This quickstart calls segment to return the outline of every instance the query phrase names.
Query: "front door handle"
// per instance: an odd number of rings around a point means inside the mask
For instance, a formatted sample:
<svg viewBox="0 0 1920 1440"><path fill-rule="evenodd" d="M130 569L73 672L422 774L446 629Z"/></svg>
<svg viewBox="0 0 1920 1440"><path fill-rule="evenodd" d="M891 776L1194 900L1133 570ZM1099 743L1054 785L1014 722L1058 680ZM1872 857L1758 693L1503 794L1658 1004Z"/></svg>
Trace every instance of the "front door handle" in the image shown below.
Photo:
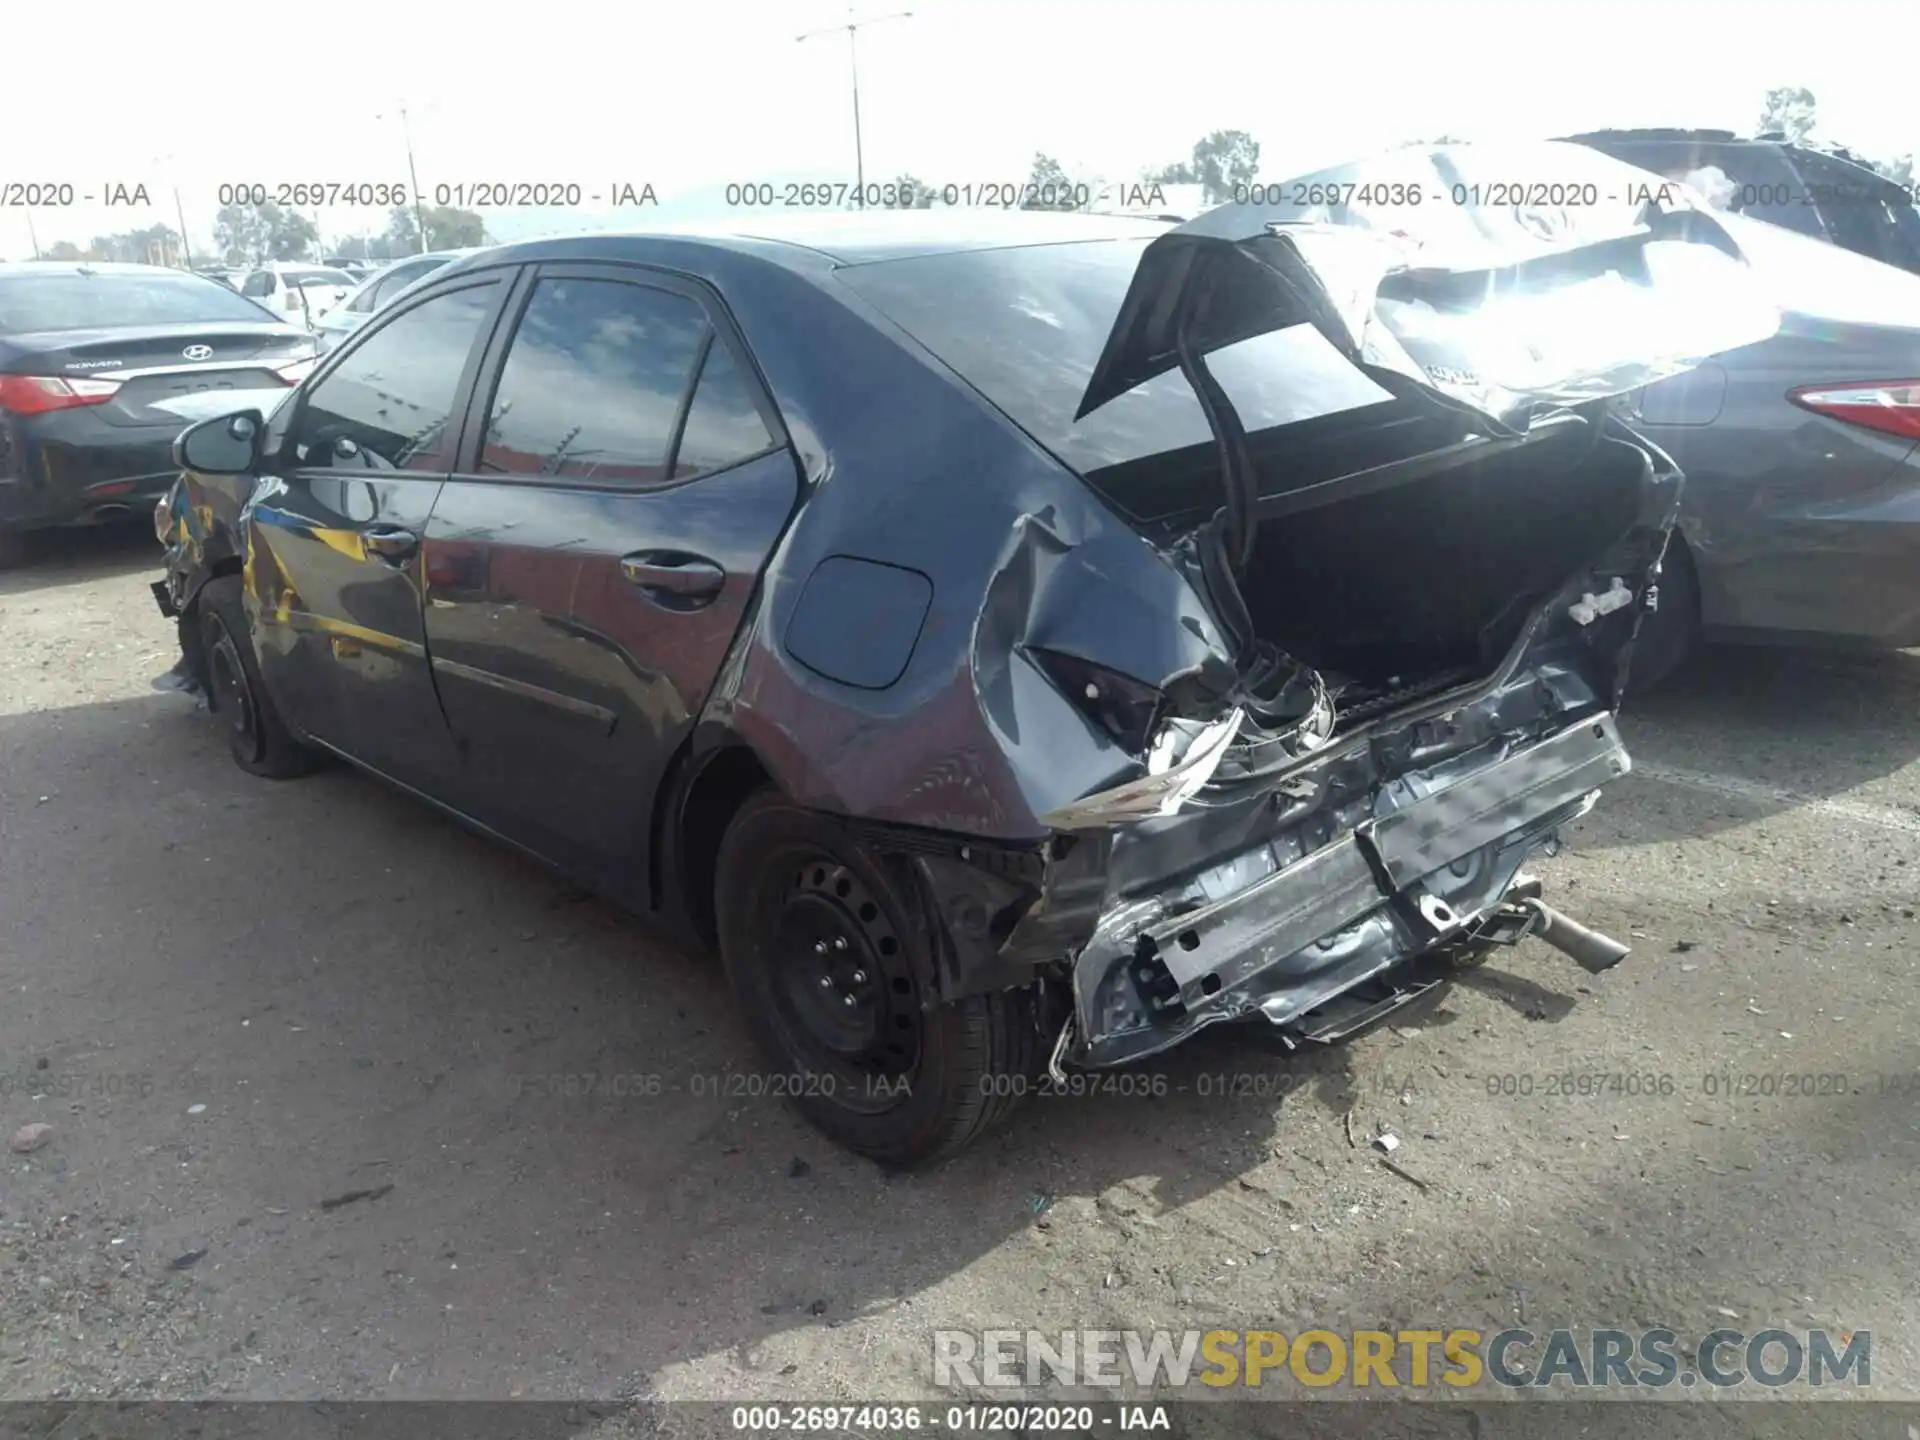
<svg viewBox="0 0 1920 1440"><path fill-rule="evenodd" d="M398 527L383 526L370 528L361 533L363 545L370 552L389 562L400 563L410 559L418 550L419 538L415 533Z"/></svg>
<svg viewBox="0 0 1920 1440"><path fill-rule="evenodd" d="M657 601L680 609L711 601L723 588L727 578L724 569L704 557L680 552L650 551L636 553L622 558L620 565L622 576Z"/></svg>

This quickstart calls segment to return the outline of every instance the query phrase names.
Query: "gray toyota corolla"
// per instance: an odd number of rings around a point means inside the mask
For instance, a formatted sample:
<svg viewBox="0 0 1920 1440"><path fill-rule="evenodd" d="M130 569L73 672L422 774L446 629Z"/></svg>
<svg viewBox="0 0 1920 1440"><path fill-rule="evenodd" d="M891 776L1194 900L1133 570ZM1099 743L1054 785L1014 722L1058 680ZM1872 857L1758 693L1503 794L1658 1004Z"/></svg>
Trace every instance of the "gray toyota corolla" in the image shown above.
<svg viewBox="0 0 1920 1440"><path fill-rule="evenodd" d="M922 1161L972 1137L1045 1075L1138 1061L1221 1021L1260 1023L1293 1044L1339 1040L1496 946L1533 933L1598 971L1626 952L1545 905L1522 865L1629 766L1613 717L1681 492L1675 467L1616 414L1611 400L1778 326L1729 233L1681 190L1577 146L1411 150L1279 187L1284 205L1223 207L1182 226L1074 215L846 215L799 227L548 240L493 249L437 271L345 340L283 405L210 416L181 435L182 486L159 519L172 549L160 593L244 768L280 777L339 756L590 882L615 900L714 940L781 1092L839 1141L890 1164Z"/></svg>

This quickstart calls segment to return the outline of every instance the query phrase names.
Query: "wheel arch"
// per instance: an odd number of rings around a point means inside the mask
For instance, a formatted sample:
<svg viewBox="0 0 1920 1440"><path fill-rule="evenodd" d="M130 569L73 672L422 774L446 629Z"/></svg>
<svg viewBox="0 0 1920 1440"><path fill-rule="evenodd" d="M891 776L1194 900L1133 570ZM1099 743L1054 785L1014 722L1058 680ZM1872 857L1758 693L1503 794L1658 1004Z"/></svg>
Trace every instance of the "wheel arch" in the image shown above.
<svg viewBox="0 0 1920 1440"><path fill-rule="evenodd" d="M720 844L734 816L751 795L776 784L769 769L751 745L729 729L690 736L670 768L668 782L660 788L652 824L649 877L653 909L675 909L708 947L718 946L714 888Z"/></svg>
<svg viewBox="0 0 1920 1440"><path fill-rule="evenodd" d="M216 560L201 574L194 576L191 588L184 591L178 602L178 630L180 647L204 693L210 693L211 677L201 635L198 617L201 598L210 583L226 576L242 574L244 566L238 555L228 555Z"/></svg>

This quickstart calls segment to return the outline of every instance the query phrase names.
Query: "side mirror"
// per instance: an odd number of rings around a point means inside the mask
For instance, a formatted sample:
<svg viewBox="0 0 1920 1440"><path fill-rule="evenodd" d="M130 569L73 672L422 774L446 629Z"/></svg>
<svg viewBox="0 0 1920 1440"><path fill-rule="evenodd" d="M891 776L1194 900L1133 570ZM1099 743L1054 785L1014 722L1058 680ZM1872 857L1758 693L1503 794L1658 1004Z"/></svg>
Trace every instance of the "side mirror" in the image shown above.
<svg viewBox="0 0 1920 1440"><path fill-rule="evenodd" d="M264 418L256 409L198 422L184 431L174 441L173 454L176 467L209 475L238 475L250 472L258 462L264 429Z"/></svg>

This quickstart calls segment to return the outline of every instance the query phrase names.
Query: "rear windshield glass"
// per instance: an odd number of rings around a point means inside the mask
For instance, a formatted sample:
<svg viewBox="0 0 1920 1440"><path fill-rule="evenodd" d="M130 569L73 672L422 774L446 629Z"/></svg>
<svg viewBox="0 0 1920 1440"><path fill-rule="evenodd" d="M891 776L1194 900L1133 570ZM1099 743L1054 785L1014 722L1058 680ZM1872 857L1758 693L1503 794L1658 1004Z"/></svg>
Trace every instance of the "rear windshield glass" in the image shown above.
<svg viewBox="0 0 1920 1440"><path fill-rule="evenodd" d="M1075 423L1075 413L1147 241L1130 238L924 256L844 268L838 273L846 283L962 377L1071 468L1084 475L1106 467L1210 441L1211 431L1191 387L1178 372L1161 375ZM1250 433L1379 402L1389 398L1310 327L1297 326L1240 343L1207 357Z"/></svg>
<svg viewBox="0 0 1920 1440"><path fill-rule="evenodd" d="M0 275L0 332L49 331L195 322L274 322L277 318L225 286L204 277L156 268L153 274L60 271L46 274L17 273Z"/></svg>
<svg viewBox="0 0 1920 1440"><path fill-rule="evenodd" d="M316 285L351 286L358 283L355 277L339 270L314 270L310 271L282 272L287 281L301 286Z"/></svg>
<svg viewBox="0 0 1920 1440"><path fill-rule="evenodd" d="M1802 236L1741 217L1733 217L1727 227L1758 274L1763 276L1777 305L1813 317L1873 325L1920 326L1920 277L1866 258L1840 246Z"/></svg>

